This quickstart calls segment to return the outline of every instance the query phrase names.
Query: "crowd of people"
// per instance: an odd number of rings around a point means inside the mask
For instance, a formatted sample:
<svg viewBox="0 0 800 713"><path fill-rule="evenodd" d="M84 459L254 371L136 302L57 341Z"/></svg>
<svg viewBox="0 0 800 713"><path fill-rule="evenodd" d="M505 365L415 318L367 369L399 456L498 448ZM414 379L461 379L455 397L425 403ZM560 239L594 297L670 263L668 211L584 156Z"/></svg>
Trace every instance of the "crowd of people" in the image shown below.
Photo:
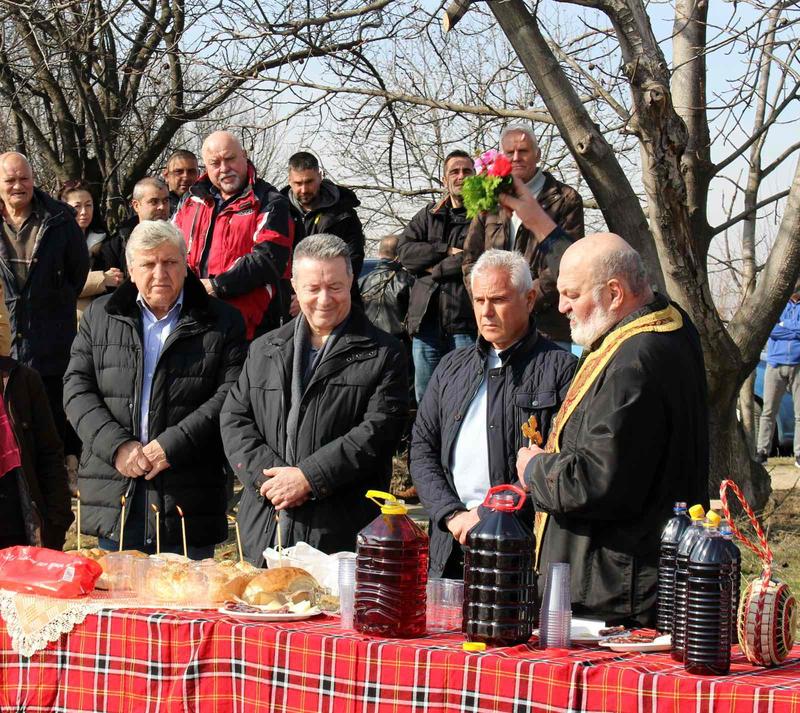
<svg viewBox="0 0 800 713"><path fill-rule="evenodd" d="M207 558L227 535L228 482L233 475L243 485L238 517L245 558L263 566L265 548L303 541L326 552L354 549L357 534L376 514L364 492L388 487L394 455L417 403L409 449L409 472L430 520L432 576L462 577L463 545L491 485L518 482L529 494L522 516L536 530L539 571L555 560L571 562L575 609L621 622L652 622L659 531L675 500L706 502L708 436L702 351L689 317L650 287L640 256L619 235L585 235L581 196L542 168L535 134L527 127L507 127L498 141L511 163L514 191L500 196L501 210L467 219L461 188L474 169L470 155L460 149L447 154L442 167L443 195L413 216L401 234L382 239L376 268L360 279L366 245L355 192L326 178L315 155L299 151L287 163L287 185L281 190L260 178L236 135L215 131L202 142L201 161L186 149L173 152L162 172L139 180L130 198L131 217L112 232L106 230L89 183L68 181L55 200L37 187L27 157L14 152L0 155L0 198L3 204L0 359L5 398L0 403L0 546L25 543L61 548L71 521L69 471L76 471L82 507L81 529L109 550L124 546L145 551L182 551L181 518L191 558ZM521 425L535 417L542 448L522 436ZM585 348L580 363L570 351L574 343Z"/></svg>

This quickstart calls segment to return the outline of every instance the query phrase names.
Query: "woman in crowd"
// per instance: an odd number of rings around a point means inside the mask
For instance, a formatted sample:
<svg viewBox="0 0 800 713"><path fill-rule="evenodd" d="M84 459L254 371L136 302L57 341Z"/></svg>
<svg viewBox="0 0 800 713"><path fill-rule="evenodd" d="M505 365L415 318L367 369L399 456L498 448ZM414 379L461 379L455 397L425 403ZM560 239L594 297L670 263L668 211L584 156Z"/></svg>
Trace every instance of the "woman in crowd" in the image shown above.
<svg viewBox="0 0 800 713"><path fill-rule="evenodd" d="M94 200L86 182L79 179L65 182L59 193L59 199L72 207L76 213L76 221L84 233L90 257L90 269L85 284L77 302L77 319L80 320L83 312L94 298L106 293L107 289L114 289L124 281L124 275L118 267L104 268L100 247L108 240L107 232L100 215L95 210ZM74 492L77 487L77 477L78 463L82 445L72 426L68 424L64 447L70 487Z"/></svg>
<svg viewBox="0 0 800 713"><path fill-rule="evenodd" d="M115 288L121 284L124 278L122 271L117 266L103 270L100 260L101 247L107 236L100 216L95 210L94 201L86 182L82 180L66 181L59 194L59 199L71 206L76 212L76 221L85 234L90 257L90 271L83 289L78 300L78 320L92 299L107 292L108 288Z"/></svg>

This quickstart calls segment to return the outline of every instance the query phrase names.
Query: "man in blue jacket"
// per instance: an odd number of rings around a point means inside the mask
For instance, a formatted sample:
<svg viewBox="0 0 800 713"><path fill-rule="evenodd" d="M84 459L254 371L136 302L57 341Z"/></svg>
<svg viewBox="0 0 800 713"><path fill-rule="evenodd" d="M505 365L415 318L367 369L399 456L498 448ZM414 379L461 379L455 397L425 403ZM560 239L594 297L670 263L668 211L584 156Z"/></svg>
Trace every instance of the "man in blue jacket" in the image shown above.
<svg viewBox="0 0 800 713"><path fill-rule="evenodd" d="M767 365L764 378L763 405L758 433L757 450L757 458L762 463L766 462L772 441L776 415L785 392L790 389L794 403L795 421L794 446L796 468L800 466L800 413L797 408L800 403L800 289L791 296L767 342Z"/></svg>

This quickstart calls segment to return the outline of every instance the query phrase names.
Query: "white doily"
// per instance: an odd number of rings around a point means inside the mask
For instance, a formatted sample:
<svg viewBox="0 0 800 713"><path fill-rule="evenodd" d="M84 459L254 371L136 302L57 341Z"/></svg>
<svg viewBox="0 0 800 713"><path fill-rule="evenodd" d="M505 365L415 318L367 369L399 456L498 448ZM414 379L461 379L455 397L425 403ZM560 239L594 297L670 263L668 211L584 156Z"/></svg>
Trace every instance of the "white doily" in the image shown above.
<svg viewBox="0 0 800 713"><path fill-rule="evenodd" d="M97 613L105 609L153 608L159 610L173 609L196 610L204 607L166 604L147 604L134 595L126 597L106 592L95 591L88 597L80 599L59 599L50 597L18 593L0 589L0 615L4 621L12 643L13 650L24 656L28 657L60 638L62 634L68 633L77 625L82 623L88 615Z"/></svg>
<svg viewBox="0 0 800 713"><path fill-rule="evenodd" d="M5 622L14 650L24 656L29 657L70 631L78 624L82 623L89 614L96 613L104 608L102 602L90 599L67 600L3 591L0 595L0 614Z"/></svg>

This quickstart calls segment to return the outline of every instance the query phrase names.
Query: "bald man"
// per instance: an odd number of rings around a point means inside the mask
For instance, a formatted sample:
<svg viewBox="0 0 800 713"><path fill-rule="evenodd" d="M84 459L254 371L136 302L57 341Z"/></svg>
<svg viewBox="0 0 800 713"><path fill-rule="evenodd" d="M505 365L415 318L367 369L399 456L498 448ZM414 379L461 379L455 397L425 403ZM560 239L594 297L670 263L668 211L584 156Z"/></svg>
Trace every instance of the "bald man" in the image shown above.
<svg viewBox="0 0 800 713"><path fill-rule="evenodd" d="M540 593L550 562L568 562L571 566L571 591L574 613L617 623L650 626L654 623L660 534L676 500L707 504L708 466L708 419L704 363L698 335L687 314L651 289L639 254L617 234L596 234L573 244L563 255L558 279L559 309L569 320L572 340L586 348L578 372L551 429L546 448L521 448L517 458L517 472L537 511L538 570L540 574ZM520 198L502 198L505 207L524 212L532 207L523 191Z"/></svg>
<svg viewBox="0 0 800 713"><path fill-rule="evenodd" d="M32 168L26 157L18 152L0 154L0 198L2 202L2 235L0 239L0 262L5 269L0 272L10 319L12 339L11 355L20 362L37 370L42 377L59 434L64 439L66 423L62 402L62 380L69 360L70 346L76 334L76 311L77 299L85 283L89 267L89 257L85 238L75 219L75 210L35 187Z"/></svg>
<svg viewBox="0 0 800 713"><path fill-rule="evenodd" d="M244 319L249 340L277 325L268 323L267 311L273 299L280 301L282 293L279 287L282 278L289 278L289 261L294 242L302 237L302 227L289 202L275 187L258 178L239 140L231 132L219 131L209 135L202 145L202 156L206 171L182 198L173 220L184 234L188 248L188 266L197 274L208 293L223 299L239 309ZM289 313L287 304L270 311L284 316Z"/></svg>

